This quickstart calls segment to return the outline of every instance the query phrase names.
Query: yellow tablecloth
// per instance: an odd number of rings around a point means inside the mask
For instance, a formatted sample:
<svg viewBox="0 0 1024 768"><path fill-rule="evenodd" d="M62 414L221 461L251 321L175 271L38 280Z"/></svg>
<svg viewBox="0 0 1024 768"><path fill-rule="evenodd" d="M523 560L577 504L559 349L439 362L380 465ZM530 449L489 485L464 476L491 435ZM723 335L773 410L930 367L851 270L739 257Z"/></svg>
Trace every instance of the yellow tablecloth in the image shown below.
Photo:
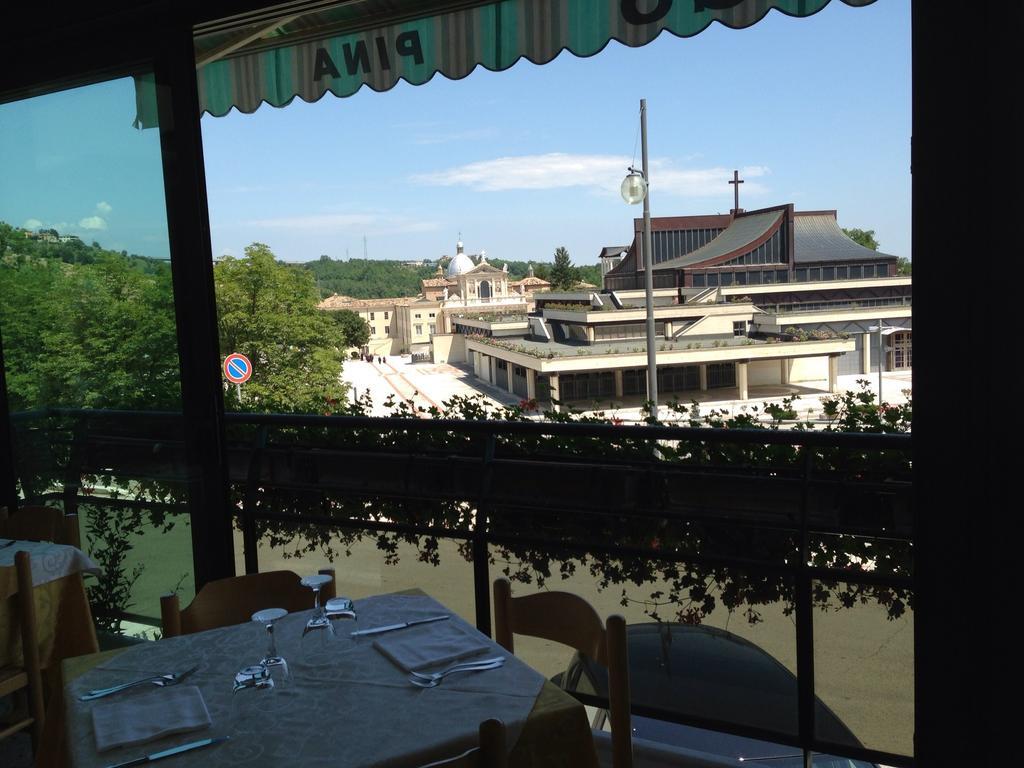
<svg viewBox="0 0 1024 768"><path fill-rule="evenodd" d="M81 573L76 573L35 587L34 593L41 662L45 668L53 666L65 658L98 651L97 639ZM0 567L0 667L22 663L19 625L16 620L15 596L16 587L7 592L5 585L13 576L14 568Z"/></svg>

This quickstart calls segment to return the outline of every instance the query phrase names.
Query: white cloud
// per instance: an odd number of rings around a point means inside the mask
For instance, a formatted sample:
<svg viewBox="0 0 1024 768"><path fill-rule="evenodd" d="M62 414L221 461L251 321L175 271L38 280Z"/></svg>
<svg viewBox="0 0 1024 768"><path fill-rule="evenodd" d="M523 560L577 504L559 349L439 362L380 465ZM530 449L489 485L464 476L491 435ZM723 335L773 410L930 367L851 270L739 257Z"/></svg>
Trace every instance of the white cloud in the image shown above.
<svg viewBox="0 0 1024 768"><path fill-rule="evenodd" d="M113 210L111 205L104 201L102 201L96 204L96 211L101 214L106 215L110 214Z"/></svg>
<svg viewBox="0 0 1024 768"><path fill-rule="evenodd" d="M31 230L37 230L43 227L43 222L37 219L33 218L28 218L23 224L23 228Z"/></svg>
<svg viewBox="0 0 1024 768"><path fill-rule="evenodd" d="M324 213L268 218L241 222L246 226L324 233L352 233L374 235L433 231L439 228L437 222L421 220L394 214L364 213Z"/></svg>
<svg viewBox="0 0 1024 768"><path fill-rule="evenodd" d="M86 230L103 230L107 229L107 223L101 216L92 216L81 219L77 225Z"/></svg>
<svg viewBox="0 0 1024 768"><path fill-rule="evenodd" d="M414 175L411 180L415 183L431 186L464 186L480 191L532 190L583 187L607 193L616 193L631 161L627 156L549 153L514 157L505 157L471 163L436 172ZM658 158L651 161L652 192L688 197L702 197L726 194L731 190L726 184L732 175L732 170L721 167L686 169L676 167L671 159ZM740 172L745 181L742 193L758 195L766 191L765 186L748 180L768 175L769 169L763 166L748 166Z"/></svg>

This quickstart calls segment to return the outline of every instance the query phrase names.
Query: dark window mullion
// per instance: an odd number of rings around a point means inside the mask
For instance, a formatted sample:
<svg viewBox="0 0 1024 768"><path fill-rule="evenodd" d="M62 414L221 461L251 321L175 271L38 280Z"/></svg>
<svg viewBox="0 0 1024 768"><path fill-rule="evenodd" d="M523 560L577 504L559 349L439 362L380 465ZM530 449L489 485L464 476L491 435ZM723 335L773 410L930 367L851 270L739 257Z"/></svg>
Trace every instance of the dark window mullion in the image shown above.
<svg viewBox="0 0 1024 768"><path fill-rule="evenodd" d="M164 38L167 43L155 60L155 67L169 239L181 376L182 411L186 449L189 462L188 495L192 532L196 590L208 581L234 575L234 561L231 507L223 421L223 403L212 258L192 32L190 26L183 24L176 30L168 30Z"/></svg>

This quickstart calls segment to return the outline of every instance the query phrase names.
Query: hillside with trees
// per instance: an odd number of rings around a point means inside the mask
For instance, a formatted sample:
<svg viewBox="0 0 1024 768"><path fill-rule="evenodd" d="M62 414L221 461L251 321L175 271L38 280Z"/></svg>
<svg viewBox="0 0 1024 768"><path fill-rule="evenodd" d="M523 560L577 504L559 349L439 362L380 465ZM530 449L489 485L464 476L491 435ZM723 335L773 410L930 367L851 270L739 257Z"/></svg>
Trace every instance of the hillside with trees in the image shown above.
<svg viewBox="0 0 1024 768"><path fill-rule="evenodd" d="M0 319L10 407L13 412L49 407L176 411L180 406L178 346L170 262L106 249L73 239L65 243L46 241L0 222ZM257 243L246 248L245 258L220 258L214 267L221 351L243 351L254 363L253 377L245 386L241 404L235 387L225 388L226 409L292 412L323 412L331 402L343 402L346 390L340 379L343 349L360 328L349 328L317 309L320 297L310 272L277 261L268 247Z"/></svg>
<svg viewBox="0 0 1024 768"><path fill-rule="evenodd" d="M435 277L439 265L445 269L448 259L425 263L429 266L411 266L399 261L392 261L361 259L335 260L322 255L318 260L304 263L298 267L312 273L321 297L337 294L360 299L405 297L418 295L421 290L420 280ZM525 279L532 264L535 276L548 280L555 265L551 262L529 262L525 261L493 259L488 262L498 268L508 266L509 280ZM601 286L600 265L573 266L579 280Z"/></svg>

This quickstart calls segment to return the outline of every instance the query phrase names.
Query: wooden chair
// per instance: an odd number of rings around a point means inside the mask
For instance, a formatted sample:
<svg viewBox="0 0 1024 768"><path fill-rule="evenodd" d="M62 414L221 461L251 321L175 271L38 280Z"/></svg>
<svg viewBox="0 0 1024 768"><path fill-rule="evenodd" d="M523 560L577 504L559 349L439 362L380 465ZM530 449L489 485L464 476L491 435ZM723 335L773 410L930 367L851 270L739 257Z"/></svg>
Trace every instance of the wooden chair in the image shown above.
<svg viewBox="0 0 1024 768"><path fill-rule="evenodd" d="M81 542L78 515L66 515L59 509L43 506L27 506L16 509L13 513L9 513L6 507L0 508L0 537L15 539L39 541L50 541L60 544L67 544L81 548Z"/></svg>
<svg viewBox="0 0 1024 768"><path fill-rule="evenodd" d="M291 612L307 610L313 607L313 595L310 589L301 585L299 576L291 571L270 571L227 578L210 582L201 589L188 607L182 610L176 593L161 597L161 613L163 637L172 637L247 622L256 611L271 607L283 608ZM321 605L336 594L335 582L331 581L320 590ZM333 567L318 571L335 577Z"/></svg>
<svg viewBox="0 0 1024 768"><path fill-rule="evenodd" d="M507 754L505 725L499 720L495 719L488 719L481 723L479 729L479 745L457 756L425 765L421 768L507 768L508 763Z"/></svg>
<svg viewBox="0 0 1024 768"><path fill-rule="evenodd" d="M18 590L15 599L15 612L20 628L23 662L20 667L11 666L0 668L0 698L17 692L24 693L25 705L24 716L16 715L18 719L8 724L0 722L0 740L31 727L31 737L34 751L38 751L44 723L44 712L43 687L39 652L31 561L29 553L21 550L15 554L16 577Z"/></svg>
<svg viewBox="0 0 1024 768"><path fill-rule="evenodd" d="M513 598L509 579L499 578L494 583L495 640L506 649L514 654L514 634L521 634L549 640L567 645L608 668L609 721L611 726L611 761L614 768L632 768L632 744L629 701L628 651L625 618L612 614L604 624L594 608L583 598L567 592L544 592ZM596 745L603 746L599 738Z"/></svg>

